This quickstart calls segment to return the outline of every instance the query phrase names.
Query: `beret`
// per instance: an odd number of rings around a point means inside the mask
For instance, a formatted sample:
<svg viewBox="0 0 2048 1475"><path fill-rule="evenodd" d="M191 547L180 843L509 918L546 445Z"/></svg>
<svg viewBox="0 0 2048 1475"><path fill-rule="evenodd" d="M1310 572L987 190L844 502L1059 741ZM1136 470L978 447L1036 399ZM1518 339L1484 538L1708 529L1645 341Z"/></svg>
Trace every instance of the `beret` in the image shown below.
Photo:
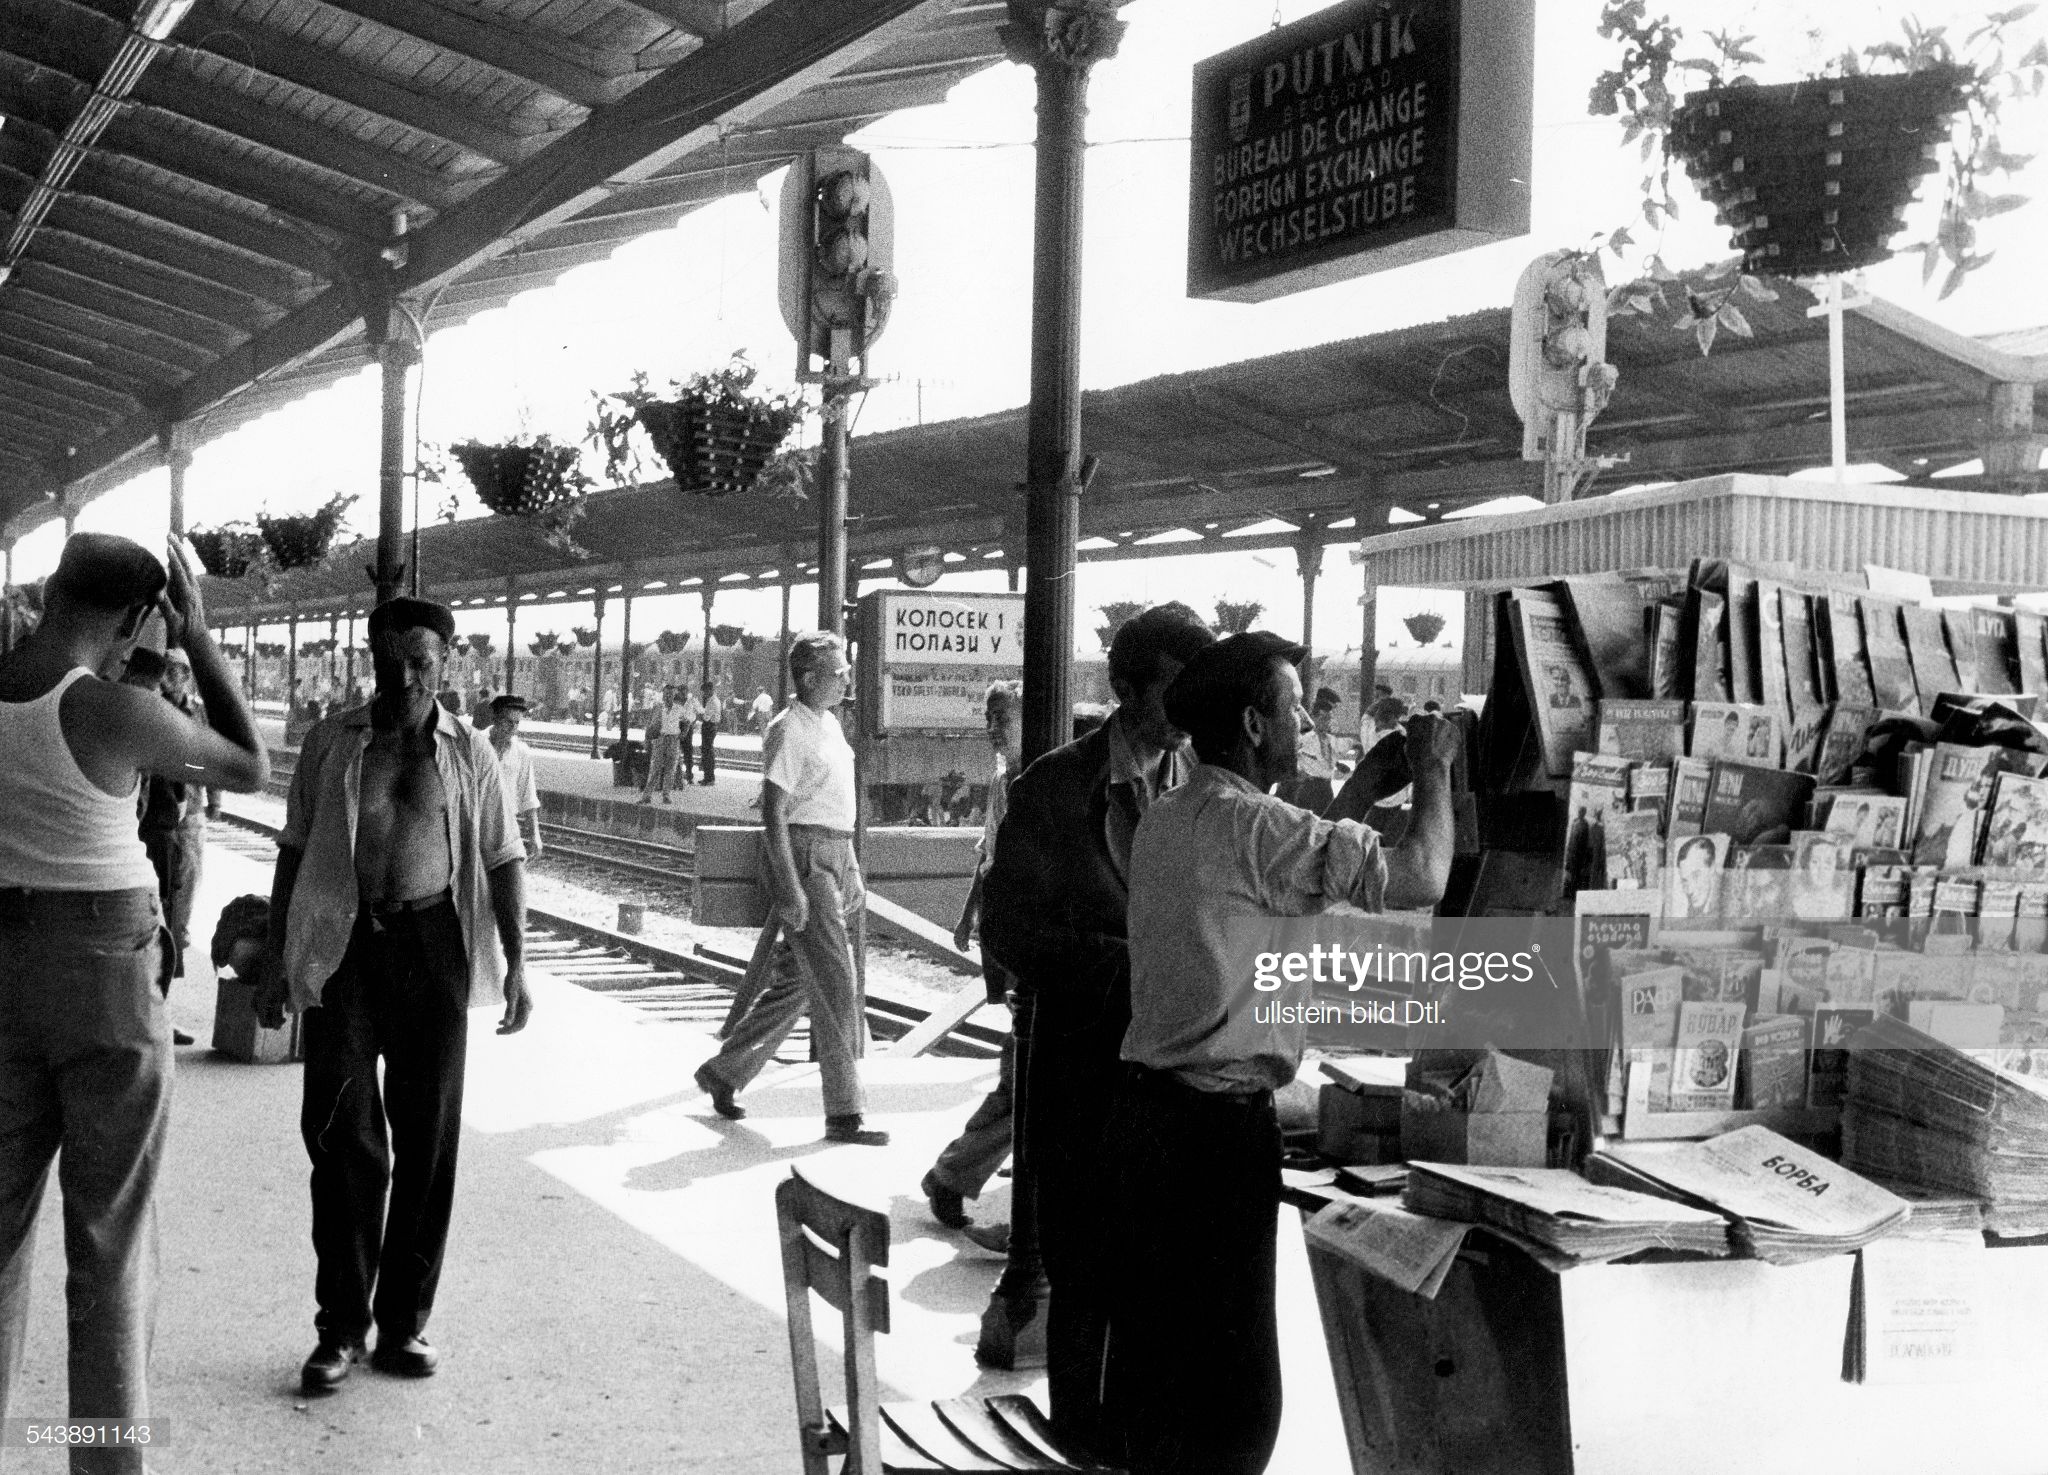
<svg viewBox="0 0 2048 1475"><path fill-rule="evenodd" d="M1228 637L1192 654L1164 693L1165 713L1175 726L1192 732L1219 711L1238 712L1256 701L1275 657L1298 666L1308 653L1305 648L1269 631L1253 631Z"/></svg>
<svg viewBox="0 0 2048 1475"><path fill-rule="evenodd" d="M368 634L373 639L382 633L394 633L415 628L427 629L437 633L445 644L453 640L455 629L454 615L448 607L433 601L406 596L397 596L377 606L368 617Z"/></svg>
<svg viewBox="0 0 2048 1475"><path fill-rule="evenodd" d="M154 602L166 590L168 579L163 563L144 547L122 536L95 532L76 532L65 542L57 570L50 577L48 587L81 604L99 610L123 610Z"/></svg>
<svg viewBox="0 0 2048 1475"><path fill-rule="evenodd" d="M1318 688L1313 699L1312 710L1322 710L1338 707L1342 702L1342 696L1332 688L1324 686Z"/></svg>

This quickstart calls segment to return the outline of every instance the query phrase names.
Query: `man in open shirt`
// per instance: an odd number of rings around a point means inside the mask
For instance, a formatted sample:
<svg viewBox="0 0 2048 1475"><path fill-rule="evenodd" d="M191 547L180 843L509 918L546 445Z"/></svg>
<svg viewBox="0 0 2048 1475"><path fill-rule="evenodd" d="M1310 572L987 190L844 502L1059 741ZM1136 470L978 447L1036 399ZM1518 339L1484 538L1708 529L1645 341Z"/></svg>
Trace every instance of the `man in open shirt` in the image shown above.
<svg viewBox="0 0 2048 1475"><path fill-rule="evenodd" d="M1265 1469L1280 1423L1280 1379L1274 1295L1280 1140L1272 1092L1294 1079L1305 1041L1305 1025L1259 1019L1243 934L1344 901L1370 911L1431 906L1441 897L1453 846L1448 776L1455 731L1440 718L1418 718L1407 730L1415 815L1401 847L1383 851L1376 833L1355 821L1326 821L1267 793L1295 770L1300 735L1310 729L1296 667L1307 652L1266 631L1226 639L1191 659L1164 696L1168 719L1190 735L1199 762L1186 783L1152 803L1136 830L1130 861L1131 1022L1120 1051L1127 1067L1107 1132L1115 1160L1121 1235L1112 1312L1111 1385L1128 1422L1132 1475L1254 1475Z"/></svg>
<svg viewBox="0 0 2048 1475"><path fill-rule="evenodd" d="M486 737L433 698L454 624L448 608L428 601L398 597L376 608L368 621L376 688L372 703L334 714L308 732L294 773L273 883L269 966L256 998L259 1020L282 1023L283 991L306 1017L301 1130L311 1163L317 1345L301 1372L302 1390L320 1394L338 1388L362 1353L372 1323L379 1331L373 1366L405 1377L433 1374L440 1356L422 1335L433 1304L452 1211L470 1006L505 999L499 1034L523 1030L531 1009L523 978L524 854L495 753Z"/></svg>

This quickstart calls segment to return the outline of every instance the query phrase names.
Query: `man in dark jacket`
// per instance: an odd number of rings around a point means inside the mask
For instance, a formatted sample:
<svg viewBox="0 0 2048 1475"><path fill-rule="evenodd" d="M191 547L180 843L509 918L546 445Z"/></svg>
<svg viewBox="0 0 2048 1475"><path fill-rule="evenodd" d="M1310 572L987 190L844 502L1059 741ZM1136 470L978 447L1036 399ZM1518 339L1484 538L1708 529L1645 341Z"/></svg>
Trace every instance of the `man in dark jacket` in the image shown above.
<svg viewBox="0 0 2048 1475"><path fill-rule="evenodd" d="M1120 1070L1119 1052L1130 1015L1126 922L1130 844L1138 823L1151 801L1183 780L1194 761L1164 713L1163 692L1185 662L1216 639L1191 609L1176 602L1147 610L1121 627L1111 644L1108 673L1120 706L1104 727L1040 758L1013 781L993 864L983 884L983 952L1016 977L1018 1158L1035 1191L1038 1235L1051 1292L1046 1330L1051 1415L1060 1435L1114 1461L1123 1442L1120 1422L1101 1399L1109 1333L1107 1314L1111 1187L1104 1160L1103 1130Z"/></svg>

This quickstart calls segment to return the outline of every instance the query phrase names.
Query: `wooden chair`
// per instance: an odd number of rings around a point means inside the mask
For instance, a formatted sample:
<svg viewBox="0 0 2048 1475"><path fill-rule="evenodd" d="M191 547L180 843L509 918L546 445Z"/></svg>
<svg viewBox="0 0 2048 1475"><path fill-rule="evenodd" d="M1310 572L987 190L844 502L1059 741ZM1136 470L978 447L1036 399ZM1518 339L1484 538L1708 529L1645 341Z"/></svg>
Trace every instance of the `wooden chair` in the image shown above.
<svg viewBox="0 0 2048 1475"><path fill-rule="evenodd" d="M801 1448L806 1475L829 1475L829 1458L846 1456L839 1475L942 1475L946 1472L1115 1472L1063 1452L1047 1419L1029 1398L1018 1395L880 1404L874 1354L874 1335L889 1331L888 1284L872 1272L888 1263L890 1224L885 1215L838 1198L808 1180L800 1166L777 1188L776 1197ZM825 1408L810 1299L813 1290L842 1315L847 1406Z"/></svg>

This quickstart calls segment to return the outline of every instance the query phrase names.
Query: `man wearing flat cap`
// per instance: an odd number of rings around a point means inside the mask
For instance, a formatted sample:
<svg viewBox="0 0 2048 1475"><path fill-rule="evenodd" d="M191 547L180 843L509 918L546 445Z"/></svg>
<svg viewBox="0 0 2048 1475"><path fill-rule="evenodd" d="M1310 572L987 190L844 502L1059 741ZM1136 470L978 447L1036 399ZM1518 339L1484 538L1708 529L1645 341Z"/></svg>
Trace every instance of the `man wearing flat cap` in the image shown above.
<svg viewBox="0 0 2048 1475"><path fill-rule="evenodd" d="M59 1163L65 1224L69 1413L79 1421L148 1419L147 1368L157 1269L153 1198L168 1120L172 1064L171 1035L160 988L172 964L157 882L137 827L138 778L153 774L247 793L263 788L269 767L249 711L208 633L197 581L180 553L166 566L138 544L107 534L72 535L45 587L45 618L0 664L0 1005L0 1415L7 1413L24 1346L33 1229L52 1160ZM151 611L162 611L168 647L187 652L214 727L197 724L157 694L98 678L121 669ZM72 1471L140 1472L143 1450L73 1450ZM52 1408L15 1408L15 1415L49 1416Z"/></svg>
<svg viewBox="0 0 2048 1475"><path fill-rule="evenodd" d="M260 1020L280 1024L286 1004L305 1013L302 1133L311 1162L318 1343L301 1370L302 1389L323 1394L341 1385L376 1327L373 1368L404 1377L433 1374L440 1355L425 1339L452 1213L470 1006L504 1001L499 1034L524 1029L531 1007L523 977L524 855L496 753L487 737L436 700L454 618L442 604L401 596L376 607L367 621L375 687L370 703L331 715L307 733L289 794L272 895L269 969L256 999Z"/></svg>
<svg viewBox="0 0 2048 1475"><path fill-rule="evenodd" d="M538 860L543 850L539 827L541 805L532 750L517 736L529 708L527 700L509 692L490 700L489 739L499 760L503 782L523 837L528 863Z"/></svg>
<svg viewBox="0 0 2048 1475"><path fill-rule="evenodd" d="M1265 1469L1280 1423L1280 1382L1274 1296L1280 1145L1272 1092L1294 1079L1305 1041L1305 1024L1263 1021L1256 1007L1245 936L1270 936L1270 918L1311 915L1341 901L1369 911L1434 906L1447 880L1453 842L1449 778L1455 730L1441 718L1414 718L1405 734L1415 801L1411 826L1399 848L1383 849L1375 832L1353 820L1327 821L1267 793L1294 772L1300 745L1310 728L1297 669L1306 651L1266 631L1227 638L1189 661L1164 696L1167 718L1190 735L1198 762L1188 781L1150 806L1132 842L1129 923L1131 1022L1120 1051L1126 1066L1107 1133L1116 1162L1119 1246L1113 1283L1111 1384L1129 1421L1132 1475L1256 1475Z"/></svg>

